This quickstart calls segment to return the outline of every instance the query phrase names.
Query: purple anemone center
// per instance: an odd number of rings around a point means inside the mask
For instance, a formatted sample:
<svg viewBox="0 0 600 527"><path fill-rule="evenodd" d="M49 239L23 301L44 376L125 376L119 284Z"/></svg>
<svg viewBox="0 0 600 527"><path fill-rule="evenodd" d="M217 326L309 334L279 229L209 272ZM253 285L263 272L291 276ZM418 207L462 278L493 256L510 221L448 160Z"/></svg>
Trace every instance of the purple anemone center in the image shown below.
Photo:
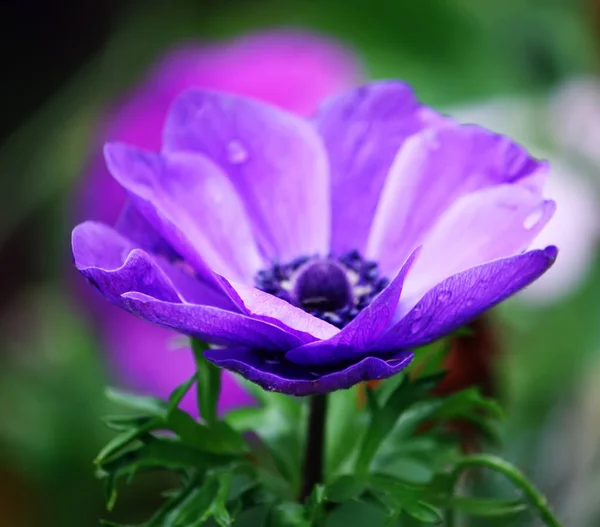
<svg viewBox="0 0 600 527"><path fill-rule="evenodd" d="M259 271L255 277L256 287L301 308L311 314L341 328L355 318L389 283L387 279L380 276L377 263L366 260L355 250L340 257L323 258L315 256L303 256L285 264L275 263L271 268Z"/></svg>

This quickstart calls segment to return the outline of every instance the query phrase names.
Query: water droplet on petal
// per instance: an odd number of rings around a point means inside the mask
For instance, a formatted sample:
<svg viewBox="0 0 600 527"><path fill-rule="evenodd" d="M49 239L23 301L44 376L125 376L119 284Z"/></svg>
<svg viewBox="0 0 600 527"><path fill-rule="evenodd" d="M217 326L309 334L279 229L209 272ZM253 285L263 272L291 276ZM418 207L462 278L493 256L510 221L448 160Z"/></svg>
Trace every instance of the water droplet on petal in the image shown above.
<svg viewBox="0 0 600 527"><path fill-rule="evenodd" d="M437 300L440 302L446 302L451 299L453 293L449 290L443 290L439 292L437 296Z"/></svg>
<svg viewBox="0 0 600 527"><path fill-rule="evenodd" d="M540 206L530 213L525 219L523 223L523 227L528 230L534 228L542 218L544 210L542 206Z"/></svg>
<svg viewBox="0 0 600 527"><path fill-rule="evenodd" d="M227 157L228 161L232 164L239 164L243 163L247 160L249 155L247 150L241 142L234 140L227 143Z"/></svg>

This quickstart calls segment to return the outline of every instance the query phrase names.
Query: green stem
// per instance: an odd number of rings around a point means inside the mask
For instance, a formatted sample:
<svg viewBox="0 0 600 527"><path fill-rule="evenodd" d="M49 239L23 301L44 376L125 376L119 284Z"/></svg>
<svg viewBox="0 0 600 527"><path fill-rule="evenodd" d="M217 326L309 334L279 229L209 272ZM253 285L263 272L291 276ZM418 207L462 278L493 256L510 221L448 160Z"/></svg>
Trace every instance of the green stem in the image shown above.
<svg viewBox="0 0 600 527"><path fill-rule="evenodd" d="M304 462L304 466L303 485L301 493L301 500L305 501L311 494L315 485L323 482L324 455L325 441L325 423L327 404L327 395L317 395L310 398L310 402L308 424Z"/></svg>
<svg viewBox="0 0 600 527"><path fill-rule="evenodd" d="M548 527L562 527L559 521L551 510L546 499L524 475L521 471L506 461L495 456L484 454L479 454L466 457L457 462L452 473L452 490L464 469L472 467L485 467L500 473L504 475L507 479L523 492L524 496L537 511L540 517ZM455 527L455 514L453 510L449 509L446 515L446 523L447 527Z"/></svg>

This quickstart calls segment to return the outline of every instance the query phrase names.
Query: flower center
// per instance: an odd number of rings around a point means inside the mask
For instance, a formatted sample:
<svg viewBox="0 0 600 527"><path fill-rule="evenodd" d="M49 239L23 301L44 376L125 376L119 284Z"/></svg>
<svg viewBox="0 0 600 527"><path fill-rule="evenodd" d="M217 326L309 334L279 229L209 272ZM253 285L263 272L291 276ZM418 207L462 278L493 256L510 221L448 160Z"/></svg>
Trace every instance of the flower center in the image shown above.
<svg viewBox="0 0 600 527"><path fill-rule="evenodd" d="M301 308L313 315L341 328L355 318L389 283L387 279L380 276L376 262L365 260L356 250L339 257L322 258L306 256L298 258L287 264L275 264L271 268L259 271L255 277L256 287Z"/></svg>
<svg viewBox="0 0 600 527"><path fill-rule="evenodd" d="M315 310L322 312L328 312L341 309L350 304L352 299L352 290L345 269L335 261L329 260L316 260L307 263L297 271L293 287L293 298L297 305L308 311Z"/></svg>

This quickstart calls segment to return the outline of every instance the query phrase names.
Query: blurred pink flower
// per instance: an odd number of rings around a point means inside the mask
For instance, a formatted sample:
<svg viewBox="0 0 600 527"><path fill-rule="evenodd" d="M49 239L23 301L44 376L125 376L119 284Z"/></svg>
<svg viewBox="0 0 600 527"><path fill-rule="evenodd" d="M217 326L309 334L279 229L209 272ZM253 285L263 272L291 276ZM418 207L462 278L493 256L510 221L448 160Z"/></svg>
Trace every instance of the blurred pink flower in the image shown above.
<svg viewBox="0 0 600 527"><path fill-rule="evenodd" d="M521 143L539 158L550 160L551 172L545 187L545 196L557 202L556 213L533 243L535 247L544 247L550 240L562 249L552 269L516 296L522 300L537 303L548 303L558 301L577 289L586 279L600 240L600 204L596 187L593 180L575 168L565 155L565 149L584 144L575 140L567 142L569 127L576 128L573 124L567 124L568 118L591 116L597 116L595 136L600 144L600 86L592 97L590 85L578 87L569 102L564 93L560 96L561 106L548 105L547 99L536 101L524 98L500 98L454 109L448 113L463 122L473 122L510 136ZM540 149L538 145L548 143L547 128L564 142L551 148ZM577 95L587 95L587 111L577 106L579 100ZM563 117L548 127L547 123L554 111ZM589 127L579 127L579 140L583 129L590 131ZM597 149L596 156L600 167L600 149Z"/></svg>
<svg viewBox="0 0 600 527"><path fill-rule="evenodd" d="M360 78L359 68L353 55L336 42L302 31L276 30L247 36L227 43L204 46L191 44L174 49L161 58L143 81L122 97L116 105L108 110L98 133L94 152L76 200L77 216L112 224L117 221L126 199L123 189L107 172L100 147L107 141L120 141L151 150L160 150L163 123L170 104L181 91L194 87L217 90L259 98L304 116L312 114L322 99L339 92L355 84ZM169 349L174 334L131 316L112 306L94 302L92 308L108 349L113 372L125 384L138 391L164 398L179 384L190 376L194 367L190 352ZM225 373L219 406L221 412L251 403L252 399L237 383L230 374ZM195 398L191 395L182 402L183 409L194 412Z"/></svg>

